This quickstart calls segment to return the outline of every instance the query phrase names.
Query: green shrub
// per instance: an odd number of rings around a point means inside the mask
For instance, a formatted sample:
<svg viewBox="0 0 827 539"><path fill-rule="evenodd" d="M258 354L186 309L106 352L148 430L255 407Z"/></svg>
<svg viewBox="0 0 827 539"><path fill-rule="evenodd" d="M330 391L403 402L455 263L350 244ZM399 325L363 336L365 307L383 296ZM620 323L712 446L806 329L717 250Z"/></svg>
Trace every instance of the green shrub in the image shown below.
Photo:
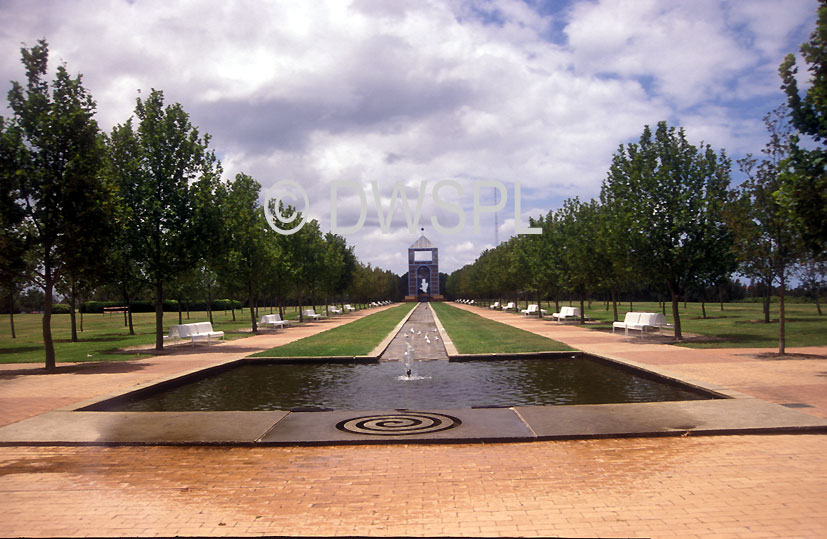
<svg viewBox="0 0 827 539"><path fill-rule="evenodd" d="M68 304L58 303L60 304L52 304L52 314L70 314L71 310Z"/></svg>

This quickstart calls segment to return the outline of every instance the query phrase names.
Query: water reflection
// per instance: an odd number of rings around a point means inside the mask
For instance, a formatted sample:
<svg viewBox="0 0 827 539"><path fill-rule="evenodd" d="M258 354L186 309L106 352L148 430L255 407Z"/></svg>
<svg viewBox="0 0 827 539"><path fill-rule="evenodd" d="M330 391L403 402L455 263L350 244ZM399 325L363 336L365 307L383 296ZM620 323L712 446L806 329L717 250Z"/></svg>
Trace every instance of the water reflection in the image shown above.
<svg viewBox="0 0 827 539"><path fill-rule="evenodd" d="M376 364L248 364L118 407L127 411L284 410L313 407L346 410L395 409L443 409L497 406L592 404L704 399L709 397L674 385L642 377L602 362L586 358L569 359L479 361L463 362L431 361L417 362L412 376L408 379L400 362L384 362Z"/></svg>

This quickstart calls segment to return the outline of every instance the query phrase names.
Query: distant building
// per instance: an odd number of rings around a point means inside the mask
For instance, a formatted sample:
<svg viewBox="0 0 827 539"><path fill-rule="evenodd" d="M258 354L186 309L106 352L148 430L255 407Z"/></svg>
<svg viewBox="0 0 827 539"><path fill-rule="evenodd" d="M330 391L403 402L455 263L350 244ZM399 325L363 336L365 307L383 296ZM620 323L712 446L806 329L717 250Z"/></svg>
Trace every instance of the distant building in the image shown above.
<svg viewBox="0 0 827 539"><path fill-rule="evenodd" d="M444 299L439 293L440 289L440 281L438 267L438 249L423 234L417 241L409 247L408 252L409 263L408 276L408 294L405 298L406 301L440 301Z"/></svg>

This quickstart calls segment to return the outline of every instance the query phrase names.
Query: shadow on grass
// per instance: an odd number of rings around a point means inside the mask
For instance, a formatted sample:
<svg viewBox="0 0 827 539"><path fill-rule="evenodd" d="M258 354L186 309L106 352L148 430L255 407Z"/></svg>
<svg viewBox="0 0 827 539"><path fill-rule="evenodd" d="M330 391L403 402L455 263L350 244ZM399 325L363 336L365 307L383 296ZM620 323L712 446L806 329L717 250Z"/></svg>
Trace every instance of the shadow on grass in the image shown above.
<svg viewBox="0 0 827 539"><path fill-rule="evenodd" d="M54 343L71 343L75 342L77 343L100 342L107 342L123 340L126 338L122 335L118 335L120 336L102 337L80 338L76 341L72 341L71 338L65 339L54 339Z"/></svg>
<svg viewBox="0 0 827 539"><path fill-rule="evenodd" d="M795 317L785 317L785 323L810 323L814 324L823 323L822 319L810 317L803 318ZM757 324L774 325L779 324L779 319L773 317L768 324L762 317L762 319L740 320L736 321L735 324L748 324L753 325Z"/></svg>
<svg viewBox="0 0 827 539"><path fill-rule="evenodd" d="M66 374L107 374L130 373L145 369L146 365L136 361L124 361L122 362L93 362L65 364L58 363L55 369L50 371L42 367L27 367L0 371L0 379L11 379L21 376L43 375Z"/></svg>
<svg viewBox="0 0 827 539"><path fill-rule="evenodd" d="M30 346L25 346L10 348L0 348L0 355L1 355L30 352L41 350L43 350L43 345L34 345Z"/></svg>

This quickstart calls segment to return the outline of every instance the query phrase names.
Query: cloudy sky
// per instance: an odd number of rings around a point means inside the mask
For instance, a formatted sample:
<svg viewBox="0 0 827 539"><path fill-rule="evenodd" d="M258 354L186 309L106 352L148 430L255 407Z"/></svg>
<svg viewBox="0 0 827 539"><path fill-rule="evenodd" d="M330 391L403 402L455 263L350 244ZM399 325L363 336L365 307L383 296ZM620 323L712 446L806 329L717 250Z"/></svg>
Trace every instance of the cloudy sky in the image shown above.
<svg viewBox="0 0 827 539"><path fill-rule="evenodd" d="M49 41L53 68L61 60L73 74L80 72L98 104L98 120L105 131L131 116L137 96L162 89L168 102L180 102L202 132L208 132L228 178L242 171L258 179L270 196L296 197L300 210L305 205L293 182L306 192L310 214L328 231L335 223L362 260L402 274L407 270L406 248L419 237L418 225L411 233L400 205L384 227L395 186L407 193L412 215L422 194L421 217L428 237L440 248L440 271L450 272L474 260L481 251L514 234L515 201L519 201L521 221L556 208L568 197L595 198L617 145L637 139L645 125L663 120L684 127L691 143L706 142L736 157L759 152L765 141L761 117L783 102L776 69L786 53L796 51L814 27L817 0L568 0L378 0L250 1L84 0L72 1L0 0L0 79L8 90L10 80L26 80L18 49L45 37Z"/></svg>

